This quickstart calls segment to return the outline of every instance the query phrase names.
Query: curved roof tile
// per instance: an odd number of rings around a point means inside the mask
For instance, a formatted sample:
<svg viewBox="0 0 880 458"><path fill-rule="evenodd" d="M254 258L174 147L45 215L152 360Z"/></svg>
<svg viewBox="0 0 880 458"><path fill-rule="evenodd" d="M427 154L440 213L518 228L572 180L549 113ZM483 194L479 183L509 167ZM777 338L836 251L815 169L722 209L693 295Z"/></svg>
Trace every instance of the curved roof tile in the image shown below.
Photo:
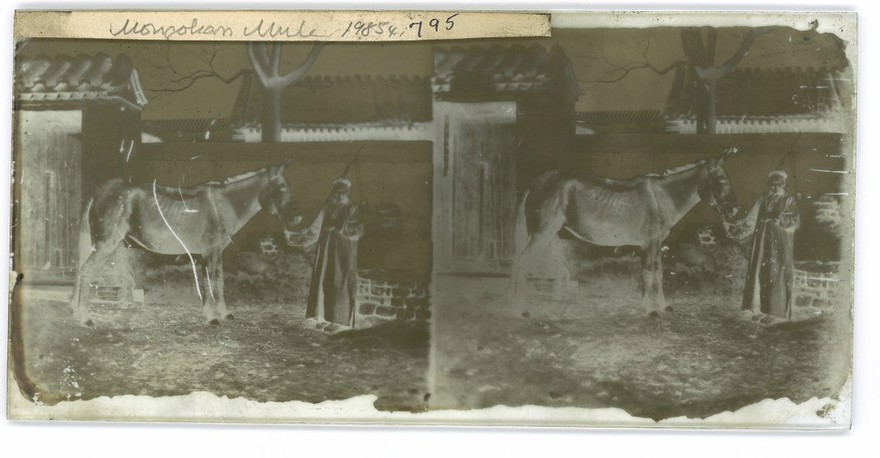
<svg viewBox="0 0 880 458"><path fill-rule="evenodd" d="M62 54L54 57L43 56L19 59L15 67L15 86L17 99L21 101L36 102L52 102L90 100L123 100L135 106L142 107L146 103L136 70L127 55L110 56L102 53L94 56L80 54L74 57Z"/></svg>
<svg viewBox="0 0 880 458"><path fill-rule="evenodd" d="M555 46L549 51L541 45L532 45L528 47L517 45L506 47L495 45L488 49L480 46L443 48L436 48L434 52L434 73L432 79L434 93L441 97L448 97L471 92L490 90L496 92L531 92L558 91L573 99L582 94L569 61L561 47Z"/></svg>

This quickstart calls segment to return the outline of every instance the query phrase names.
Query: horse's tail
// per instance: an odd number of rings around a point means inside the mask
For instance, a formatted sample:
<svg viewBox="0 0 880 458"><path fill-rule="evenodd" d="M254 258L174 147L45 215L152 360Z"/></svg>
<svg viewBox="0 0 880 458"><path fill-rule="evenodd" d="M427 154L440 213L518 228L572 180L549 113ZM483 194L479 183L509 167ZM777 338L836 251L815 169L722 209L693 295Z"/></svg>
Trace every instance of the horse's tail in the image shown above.
<svg viewBox="0 0 880 458"><path fill-rule="evenodd" d="M508 301L510 306L517 307L519 303L518 292L520 287L522 262L521 258L525 251L526 247L529 242L529 234L525 209L527 200L529 193L529 188L528 187L518 199L514 224L514 249L511 266L511 276L508 294Z"/></svg>
<svg viewBox="0 0 880 458"><path fill-rule="evenodd" d="M93 246L92 241L90 223L90 214L94 199L89 199L85 207L80 223L79 246L79 265L82 266L91 254Z"/></svg>

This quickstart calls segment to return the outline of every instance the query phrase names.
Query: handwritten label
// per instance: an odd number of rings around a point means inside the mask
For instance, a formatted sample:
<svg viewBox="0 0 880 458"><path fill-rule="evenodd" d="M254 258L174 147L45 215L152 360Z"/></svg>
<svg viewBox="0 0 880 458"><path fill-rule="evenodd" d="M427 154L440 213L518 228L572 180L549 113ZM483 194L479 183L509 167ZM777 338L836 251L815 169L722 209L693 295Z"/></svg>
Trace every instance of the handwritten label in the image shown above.
<svg viewBox="0 0 880 458"><path fill-rule="evenodd" d="M14 33L16 37L73 38L192 41L199 40L240 41L403 41L434 40L491 37L530 37L550 35L550 16L546 14L477 12L337 11L83 11L61 12L39 11L17 11L15 17Z"/></svg>

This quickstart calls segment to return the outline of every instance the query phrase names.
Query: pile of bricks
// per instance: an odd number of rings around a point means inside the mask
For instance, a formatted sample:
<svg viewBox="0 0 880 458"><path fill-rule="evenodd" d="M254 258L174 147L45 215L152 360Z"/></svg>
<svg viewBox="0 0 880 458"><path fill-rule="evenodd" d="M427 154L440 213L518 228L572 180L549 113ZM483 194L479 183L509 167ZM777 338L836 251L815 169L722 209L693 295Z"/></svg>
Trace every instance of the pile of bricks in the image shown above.
<svg viewBox="0 0 880 458"><path fill-rule="evenodd" d="M407 320L426 321L430 319L430 294L427 286L417 282L393 282L369 278L363 273L359 273L356 303L356 322L360 322L367 326L395 320Z"/></svg>

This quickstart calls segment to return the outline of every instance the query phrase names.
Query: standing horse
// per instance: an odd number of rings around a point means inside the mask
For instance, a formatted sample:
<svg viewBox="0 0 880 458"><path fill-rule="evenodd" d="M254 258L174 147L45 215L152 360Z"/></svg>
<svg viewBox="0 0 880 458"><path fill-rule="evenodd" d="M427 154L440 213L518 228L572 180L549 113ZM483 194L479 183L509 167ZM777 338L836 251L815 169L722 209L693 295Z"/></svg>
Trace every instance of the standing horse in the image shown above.
<svg viewBox="0 0 880 458"><path fill-rule="evenodd" d="M151 186L134 186L120 179L114 179L101 186L87 206L82 221L82 246L91 250L81 267L74 288L72 303L74 314L81 323L91 327L92 323L83 305L89 289L83 284L105 267L120 243L126 239L152 252L168 255L188 255L193 269L197 291L203 302L203 312L209 323L219 324L218 317L233 319L225 304L222 254L232 241L232 237L262 209L279 218L286 234L302 221L301 210L292 190L283 175L290 163L286 162L227 178L221 182L207 182L188 188L157 186L155 180ZM203 269L198 268L195 259L198 254L204 262Z"/></svg>
<svg viewBox="0 0 880 458"><path fill-rule="evenodd" d="M620 180L591 176L568 177L558 172L548 172L537 178L525 192L519 203L518 244L512 272L512 297L515 301L519 283L525 280L527 268L540 265L548 253L552 253L557 235L563 229L581 241L600 246L637 246L641 248L642 274L642 303L649 315L656 316L661 309L672 311L666 304L662 286L662 267L661 244L675 224L702 200L719 212L723 221L735 216L738 209L728 175L723 167L727 159L737 151L734 147L718 157L705 159L670 169L658 174L648 174L625 180ZM569 274L566 268L557 266L556 278L567 281Z"/></svg>

